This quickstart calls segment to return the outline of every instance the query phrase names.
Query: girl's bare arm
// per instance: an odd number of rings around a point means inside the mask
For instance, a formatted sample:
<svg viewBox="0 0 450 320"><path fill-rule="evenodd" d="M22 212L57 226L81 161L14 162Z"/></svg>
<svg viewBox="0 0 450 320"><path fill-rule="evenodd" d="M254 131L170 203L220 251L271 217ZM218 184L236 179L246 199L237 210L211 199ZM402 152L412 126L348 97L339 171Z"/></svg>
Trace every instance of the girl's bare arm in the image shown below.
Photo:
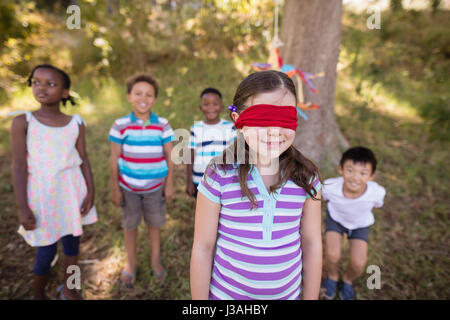
<svg viewBox="0 0 450 320"><path fill-rule="evenodd" d="M303 271L303 299L306 300L318 299L319 295L322 269L322 248L321 225L321 191L319 191L316 197L319 200L313 200L312 198L308 198L304 203L301 224L301 239Z"/></svg>
<svg viewBox="0 0 450 320"><path fill-rule="evenodd" d="M12 162L13 182L16 200L19 211L19 222L23 225L26 230L32 230L36 228L36 221L32 212L28 205L27 192L28 175L27 150L26 141L28 124L25 115L20 115L13 119L11 127L11 143L13 160Z"/></svg>
<svg viewBox="0 0 450 320"><path fill-rule="evenodd" d="M190 266L190 275L191 295L193 300L207 300L209 297L209 289L213 259L214 250L217 237L219 215L220 209L220 205L210 200L199 191L197 199L195 218L194 238Z"/></svg>
<svg viewBox="0 0 450 320"><path fill-rule="evenodd" d="M82 161L81 170L87 186L87 194L82 204L81 211L81 215L87 214L93 206L94 204L95 191L92 173L90 163L87 154L86 150L85 133L85 127L82 123L79 127L79 135L76 142L75 146L79 154Z"/></svg>

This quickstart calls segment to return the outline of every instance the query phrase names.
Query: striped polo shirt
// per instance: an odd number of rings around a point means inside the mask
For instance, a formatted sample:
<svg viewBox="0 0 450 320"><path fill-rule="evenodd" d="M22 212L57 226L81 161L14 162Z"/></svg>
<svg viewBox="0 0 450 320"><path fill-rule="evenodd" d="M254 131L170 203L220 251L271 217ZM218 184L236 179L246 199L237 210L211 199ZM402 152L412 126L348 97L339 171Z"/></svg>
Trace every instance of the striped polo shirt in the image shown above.
<svg viewBox="0 0 450 320"><path fill-rule="evenodd" d="M119 173L119 185L132 192L139 193L147 193L155 191L163 186L164 178L167 176L168 168L163 148L163 145L175 140L175 135L167 119L158 116L152 112L149 119L146 123L136 117L133 112L115 121L109 133L109 141L116 143L121 145L121 154L118 161Z"/></svg>
<svg viewBox="0 0 450 320"><path fill-rule="evenodd" d="M217 124L210 125L202 121L195 122L191 127L190 132L190 138L188 146L190 149L194 149L195 154L193 166L193 184L199 184L206 168L211 159L222 154L224 149L236 139L236 133L234 125L232 122L221 119Z"/></svg>
<svg viewBox="0 0 450 320"><path fill-rule="evenodd" d="M210 299L237 299L241 300L250 299L299 299L301 288L302 261L301 238L299 231L303 205L309 196L304 189L289 180L280 188L273 193L269 193L256 167L252 166L247 183L257 200L258 208L251 209L251 201L246 197L242 198L238 177L238 165L228 165L223 169L209 167L205 173L206 183L203 178L197 190L214 202L221 204L219 218L218 233L209 294ZM320 181L316 178L313 184L316 191L320 190L321 186Z"/></svg>

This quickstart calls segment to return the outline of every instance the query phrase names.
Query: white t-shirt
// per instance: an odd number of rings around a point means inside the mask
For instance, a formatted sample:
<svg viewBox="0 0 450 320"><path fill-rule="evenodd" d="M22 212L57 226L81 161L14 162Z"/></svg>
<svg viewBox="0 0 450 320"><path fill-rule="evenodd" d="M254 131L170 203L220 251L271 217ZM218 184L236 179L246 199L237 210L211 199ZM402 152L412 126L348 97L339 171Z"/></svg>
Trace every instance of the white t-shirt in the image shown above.
<svg viewBox="0 0 450 320"><path fill-rule="evenodd" d="M232 143L236 138L236 131L233 122L221 119L217 124L209 125L202 121L196 122L191 126L189 143L188 147L195 150L195 156L193 166L193 184L199 184L208 165L211 159L222 154L224 149Z"/></svg>
<svg viewBox="0 0 450 320"><path fill-rule="evenodd" d="M328 200L327 208L332 219L338 222L346 228L351 230L371 226L374 222L374 218L372 212L373 207L378 208L382 207L384 198L386 193L385 189L377 183L373 181L368 181L366 190L360 197L353 199L345 197L343 193L343 185L344 181L343 177L338 177L325 180L322 190L322 196L324 200Z"/></svg>

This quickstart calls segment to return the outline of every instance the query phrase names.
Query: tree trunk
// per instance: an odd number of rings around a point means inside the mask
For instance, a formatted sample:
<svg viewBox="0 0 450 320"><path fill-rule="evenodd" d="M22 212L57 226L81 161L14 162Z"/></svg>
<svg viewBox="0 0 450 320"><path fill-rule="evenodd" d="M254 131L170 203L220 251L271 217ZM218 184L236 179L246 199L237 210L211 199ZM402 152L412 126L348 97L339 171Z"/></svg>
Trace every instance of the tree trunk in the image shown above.
<svg viewBox="0 0 450 320"><path fill-rule="evenodd" d="M348 147L348 143L342 135L336 122L334 110L334 99L337 73L336 69L340 50L341 34L342 0L286 0L283 12L281 31L281 40L285 43L280 49L284 63L293 65L306 72L315 73L324 72L326 76L312 80L320 94L311 93L304 85L303 93L306 102L312 102L320 106L321 110L309 110L305 111L309 119L307 120L301 119L296 135L294 146L306 156L320 166L331 165L336 165L339 161L342 150Z"/></svg>
<svg viewBox="0 0 450 320"><path fill-rule="evenodd" d="M432 0L431 3L432 13L435 14L437 12L441 2L441 0Z"/></svg>
<svg viewBox="0 0 450 320"><path fill-rule="evenodd" d="M399 12L403 10L402 0L391 0L390 3L390 5L391 11L395 13Z"/></svg>

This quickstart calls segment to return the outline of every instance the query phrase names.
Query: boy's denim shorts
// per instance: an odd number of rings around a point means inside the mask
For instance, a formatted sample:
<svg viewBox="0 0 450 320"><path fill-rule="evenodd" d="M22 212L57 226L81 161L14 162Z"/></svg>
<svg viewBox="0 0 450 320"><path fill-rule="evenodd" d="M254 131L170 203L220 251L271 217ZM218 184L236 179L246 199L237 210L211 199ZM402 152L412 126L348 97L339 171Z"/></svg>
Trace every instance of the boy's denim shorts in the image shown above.
<svg viewBox="0 0 450 320"><path fill-rule="evenodd" d="M141 222L141 216L143 215L145 223L149 226L156 227L160 227L164 225L166 221L165 212L166 214L166 204L163 192L164 187L150 193L140 194L129 191L121 187L121 191L123 196L123 202L121 203L122 219L122 228L127 231L132 230L137 228Z"/></svg>
<svg viewBox="0 0 450 320"><path fill-rule="evenodd" d="M332 219L330 215L328 210L326 211L325 228L326 228L325 232L332 231L338 232L342 235L346 232L348 240L353 239L360 239L366 241L368 244L368 239L370 227L367 227L350 230L341 225L340 223Z"/></svg>
<svg viewBox="0 0 450 320"><path fill-rule="evenodd" d="M195 189L194 192L193 197L196 198L197 198L198 192L198 188L199 184L194 184Z"/></svg>

